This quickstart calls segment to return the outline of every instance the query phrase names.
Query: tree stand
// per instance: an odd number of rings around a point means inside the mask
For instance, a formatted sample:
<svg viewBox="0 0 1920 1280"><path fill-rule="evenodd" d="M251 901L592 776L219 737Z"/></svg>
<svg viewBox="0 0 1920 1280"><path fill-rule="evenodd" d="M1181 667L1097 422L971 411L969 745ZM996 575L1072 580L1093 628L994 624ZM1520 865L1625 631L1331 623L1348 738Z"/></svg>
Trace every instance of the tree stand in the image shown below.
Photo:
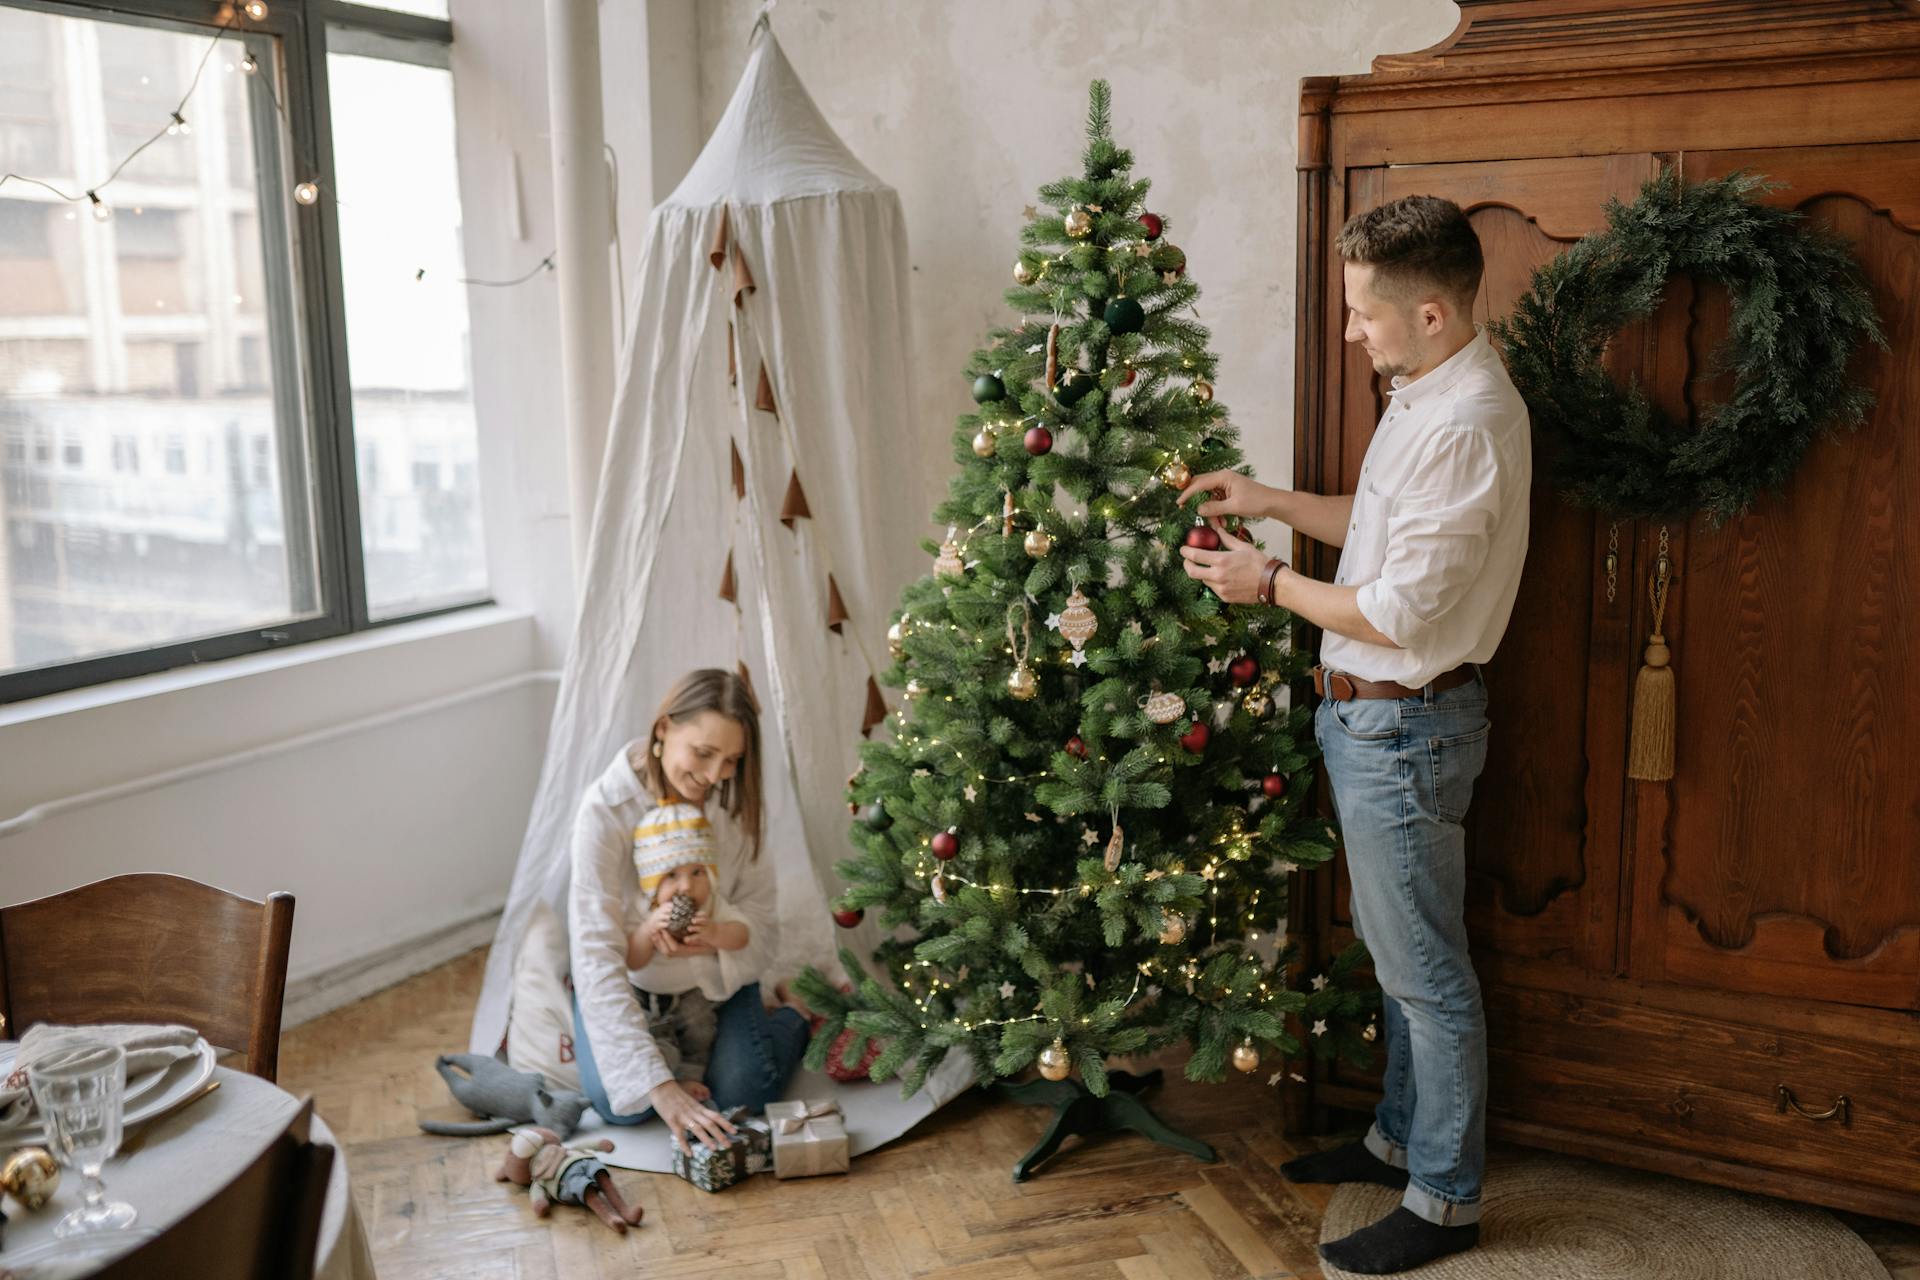
<svg viewBox="0 0 1920 1280"><path fill-rule="evenodd" d="M1219 1158L1210 1145L1170 1129L1136 1096L1161 1084L1164 1072L1156 1069L1144 1074L1110 1070L1108 1097L1096 1097L1077 1079L1059 1081L1035 1080L1018 1084L998 1083L995 1087L1002 1096L1019 1103L1054 1107L1054 1119L1038 1143L1014 1166L1013 1180L1020 1183L1030 1177L1034 1167L1055 1154L1067 1136L1130 1131L1210 1163Z"/></svg>

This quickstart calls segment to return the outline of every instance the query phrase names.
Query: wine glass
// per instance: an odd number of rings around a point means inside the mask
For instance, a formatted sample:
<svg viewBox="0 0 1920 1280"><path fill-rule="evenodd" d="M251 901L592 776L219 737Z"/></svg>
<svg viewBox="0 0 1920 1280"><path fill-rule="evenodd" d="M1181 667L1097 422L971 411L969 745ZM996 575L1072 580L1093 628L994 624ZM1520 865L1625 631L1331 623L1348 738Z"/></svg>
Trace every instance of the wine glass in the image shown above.
<svg viewBox="0 0 1920 1280"><path fill-rule="evenodd" d="M29 1066L29 1087L57 1154L69 1168L77 1168L86 1180L85 1203L55 1225L54 1234L61 1238L102 1231L123 1230L133 1225L138 1212L126 1202L108 1202L101 1176L102 1165L115 1153L121 1140L126 1077L124 1048L113 1043L85 1041L55 1050Z"/></svg>

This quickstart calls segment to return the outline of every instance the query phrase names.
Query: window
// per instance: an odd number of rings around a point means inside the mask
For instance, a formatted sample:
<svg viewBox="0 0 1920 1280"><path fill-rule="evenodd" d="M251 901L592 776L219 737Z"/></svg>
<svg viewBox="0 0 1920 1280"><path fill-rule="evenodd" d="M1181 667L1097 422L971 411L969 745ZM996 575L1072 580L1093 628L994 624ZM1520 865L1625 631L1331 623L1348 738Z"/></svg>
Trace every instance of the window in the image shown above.
<svg viewBox="0 0 1920 1280"><path fill-rule="evenodd" d="M479 498L445 0L404 0L365 6L329 0L274 0L263 19L186 18L173 0L0 0L0 173L0 247L0 701L293 643L486 601ZM295 198L298 183L312 183L319 199Z"/></svg>

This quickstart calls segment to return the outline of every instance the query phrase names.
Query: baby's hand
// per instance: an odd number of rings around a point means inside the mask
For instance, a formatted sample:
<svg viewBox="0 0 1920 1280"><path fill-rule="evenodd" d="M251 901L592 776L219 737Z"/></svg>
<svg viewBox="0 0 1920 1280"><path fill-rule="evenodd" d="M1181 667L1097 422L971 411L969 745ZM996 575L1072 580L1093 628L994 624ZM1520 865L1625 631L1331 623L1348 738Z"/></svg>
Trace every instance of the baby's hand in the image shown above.
<svg viewBox="0 0 1920 1280"><path fill-rule="evenodd" d="M712 1094L710 1089L701 1082L693 1081L681 1081L681 1086L687 1094L696 1101L705 1102L711 1098Z"/></svg>

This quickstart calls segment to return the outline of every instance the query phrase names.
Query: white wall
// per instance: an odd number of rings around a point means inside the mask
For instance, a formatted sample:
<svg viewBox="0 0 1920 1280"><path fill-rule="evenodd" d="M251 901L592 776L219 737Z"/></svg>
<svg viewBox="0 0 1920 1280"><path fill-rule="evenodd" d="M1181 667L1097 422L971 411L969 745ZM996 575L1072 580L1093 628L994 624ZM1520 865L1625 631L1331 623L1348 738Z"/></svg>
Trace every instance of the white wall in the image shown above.
<svg viewBox="0 0 1920 1280"><path fill-rule="evenodd" d="M0 708L0 900L19 901L128 869L176 871L255 896L286 888L299 896L291 973L296 982L469 921L503 901L536 779L573 600L555 289L547 276L519 289L470 291L490 578L501 608ZM989 327L1000 322L1023 203L1077 162L1089 79L1114 82L1116 130L1188 255L1223 364L1219 384L1263 476L1284 483L1291 457L1295 100L1301 75L1364 71L1373 53L1429 46L1456 25L1451 0L1185 0L1114 5L1103 0L781 0L773 20L791 59L853 151L902 193L914 256L915 372L930 492L945 488L951 419L968 405L958 370ZM467 271L481 278L517 276L553 248L542 6L529 0L455 0L455 72ZM603 0L601 11L607 137L620 159L619 227L629 281L652 204L676 183L733 90L757 0Z"/></svg>

